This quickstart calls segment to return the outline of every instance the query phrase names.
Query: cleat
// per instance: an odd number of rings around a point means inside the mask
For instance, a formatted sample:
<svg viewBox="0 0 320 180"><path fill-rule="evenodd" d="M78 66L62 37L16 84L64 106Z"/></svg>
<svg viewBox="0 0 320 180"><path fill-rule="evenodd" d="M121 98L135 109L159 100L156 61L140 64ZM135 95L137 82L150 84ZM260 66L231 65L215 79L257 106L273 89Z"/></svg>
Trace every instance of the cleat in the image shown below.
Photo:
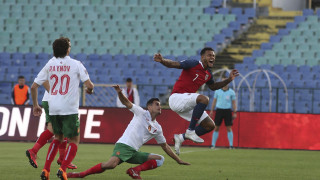
<svg viewBox="0 0 320 180"><path fill-rule="evenodd" d="M190 129L186 130L185 137L187 139L189 139L196 143L203 143L204 141L203 139L198 136L195 132L195 130L188 130Z"/></svg>
<svg viewBox="0 0 320 180"><path fill-rule="evenodd" d="M175 146L174 146L176 154L179 155L180 155L180 148L184 140L183 139L182 134L174 134L174 140Z"/></svg>
<svg viewBox="0 0 320 180"><path fill-rule="evenodd" d="M126 173L130 176L133 178L131 179L142 179L140 176L140 172L133 169L134 168L129 168Z"/></svg>
<svg viewBox="0 0 320 180"><path fill-rule="evenodd" d="M229 149L234 149L234 147L232 146L230 146Z"/></svg>
<svg viewBox="0 0 320 180"><path fill-rule="evenodd" d="M38 166L36 160L36 154L30 149L29 148L26 152L26 156L28 157L30 165L34 167L34 168L38 168Z"/></svg>
<svg viewBox="0 0 320 180"><path fill-rule="evenodd" d="M76 169L77 169L77 166L75 164L71 163L66 167L69 169L73 169L71 170ZM59 158L57 161L58 166L59 164L60 166L62 162Z"/></svg>
<svg viewBox="0 0 320 180"><path fill-rule="evenodd" d="M49 180L50 173L45 169L43 169L40 176L41 180Z"/></svg>
<svg viewBox="0 0 320 180"><path fill-rule="evenodd" d="M215 146L210 146L210 149L214 150L215 148Z"/></svg>
<svg viewBox="0 0 320 180"><path fill-rule="evenodd" d="M58 172L57 173L57 177L61 179L62 180L67 180L68 178L67 177L67 173L66 172L61 169L63 168L59 168Z"/></svg>
<svg viewBox="0 0 320 180"><path fill-rule="evenodd" d="M74 172L70 172L72 173L67 173L67 178L83 178L80 173Z"/></svg>

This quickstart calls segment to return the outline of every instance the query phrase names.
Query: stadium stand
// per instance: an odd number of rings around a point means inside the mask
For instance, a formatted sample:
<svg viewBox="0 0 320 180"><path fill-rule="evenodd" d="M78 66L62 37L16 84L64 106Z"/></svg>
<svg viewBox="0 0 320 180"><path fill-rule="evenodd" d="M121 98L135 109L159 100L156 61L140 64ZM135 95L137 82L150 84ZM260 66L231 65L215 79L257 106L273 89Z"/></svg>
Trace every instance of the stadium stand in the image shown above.
<svg viewBox="0 0 320 180"><path fill-rule="evenodd" d="M152 61L152 55L156 52L160 52L168 58L173 60L194 59L199 59L199 50L205 46L213 47L218 53L225 49L227 53L238 53L240 48L227 47L229 43L235 39L237 33L242 31L254 21L259 25L267 24L277 35L255 34L248 38L260 38L259 48L240 49L253 56L243 58L243 55L230 56L244 62L234 66L244 75L250 71L260 68L274 71L284 79L289 89L289 112L303 112L320 113L318 95L320 83L315 81L319 79L320 68L319 42L319 22L320 10L315 16L313 10L304 10L302 14L286 12L270 9L270 16L286 16L291 13L295 21L282 20L273 23L271 19L257 18L256 10L252 8L233 8L223 7L222 0L204 0L200 1L188 0L183 1L179 0L92 0L88 1L76 0L64 0L12 1L2 0L0 8L0 23L1 27L0 38L0 86L10 88L1 88L0 97L3 104L10 104L10 91L19 74L23 74L31 82L52 55L51 41L60 36L70 37L72 44L71 56L83 62L87 68L93 82L103 84L122 83L128 77L132 77L142 95L141 104L145 104L148 97L155 96L164 97L179 76L180 70L168 69ZM258 80L255 96L255 111L268 111L269 98L266 91L267 83L262 75ZM284 93L280 81L271 76L272 80L272 85L275 89L272 96L273 102L272 111L284 112ZM249 89L241 88L238 98L240 110L249 111ZM212 97L214 92L204 90L204 94ZM277 29L282 23L287 23L284 29ZM103 101L99 100L94 106L102 106ZM254 76L250 76L248 81L253 82ZM309 88L308 90L298 88Z"/></svg>

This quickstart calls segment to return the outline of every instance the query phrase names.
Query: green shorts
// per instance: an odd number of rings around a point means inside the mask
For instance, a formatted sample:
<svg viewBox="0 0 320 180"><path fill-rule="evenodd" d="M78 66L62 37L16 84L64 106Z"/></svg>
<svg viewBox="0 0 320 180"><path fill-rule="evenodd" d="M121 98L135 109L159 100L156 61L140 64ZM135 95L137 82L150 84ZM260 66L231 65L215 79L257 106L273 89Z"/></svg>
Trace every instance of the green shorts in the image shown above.
<svg viewBox="0 0 320 180"><path fill-rule="evenodd" d="M118 157L121 161L120 163L125 162L133 164L141 164L147 161L148 157L150 153L136 151L135 149L125 144L120 143L116 143L114 148L112 156L114 156Z"/></svg>
<svg viewBox="0 0 320 180"><path fill-rule="evenodd" d="M53 129L54 134L63 134L65 138L66 137L71 138L79 135L80 131L80 120L79 122L78 114L74 114L70 115L50 115L50 117Z"/></svg>
<svg viewBox="0 0 320 180"><path fill-rule="evenodd" d="M49 114L49 108L48 101L42 101L42 105L45 111L46 117L46 126L48 123L52 123L51 122Z"/></svg>

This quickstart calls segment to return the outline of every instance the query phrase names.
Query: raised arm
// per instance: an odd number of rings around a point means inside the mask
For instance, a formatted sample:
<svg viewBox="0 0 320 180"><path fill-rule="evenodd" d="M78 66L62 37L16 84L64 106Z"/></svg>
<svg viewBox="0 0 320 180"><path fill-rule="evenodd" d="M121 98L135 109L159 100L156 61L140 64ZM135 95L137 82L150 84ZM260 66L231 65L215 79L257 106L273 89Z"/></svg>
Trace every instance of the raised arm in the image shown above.
<svg viewBox="0 0 320 180"><path fill-rule="evenodd" d="M179 164L184 165L190 165L190 163L182 161L179 157L175 154L167 143L162 143L164 144L160 144L162 148L166 153L167 154Z"/></svg>
<svg viewBox="0 0 320 180"><path fill-rule="evenodd" d="M230 73L229 78L225 79L224 81L216 82L212 84L208 85L208 86L211 90L215 90L220 89L228 84L238 76L239 74L237 70L232 70Z"/></svg>
<svg viewBox="0 0 320 180"><path fill-rule="evenodd" d="M111 86L117 91L118 95L119 99L120 99L121 103L129 109L131 109L133 105L127 98L127 97L123 95L122 91L119 86L120 85L113 85L115 86Z"/></svg>
<svg viewBox="0 0 320 180"><path fill-rule="evenodd" d="M154 55L154 61L159 62L165 66L169 68L174 68L181 69L180 64L180 62L175 61L168 59L164 59L160 53L158 53Z"/></svg>

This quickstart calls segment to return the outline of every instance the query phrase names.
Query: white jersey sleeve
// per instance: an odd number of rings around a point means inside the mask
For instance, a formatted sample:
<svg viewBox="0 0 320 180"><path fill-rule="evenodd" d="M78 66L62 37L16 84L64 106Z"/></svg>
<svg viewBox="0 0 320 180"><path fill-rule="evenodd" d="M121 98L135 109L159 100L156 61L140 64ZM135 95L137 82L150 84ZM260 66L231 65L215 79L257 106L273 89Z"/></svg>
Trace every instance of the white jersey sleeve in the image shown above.
<svg viewBox="0 0 320 180"><path fill-rule="evenodd" d="M83 64L82 64L79 60L78 65L80 76L80 80L83 82L87 81L89 79L89 75L86 69Z"/></svg>
<svg viewBox="0 0 320 180"><path fill-rule="evenodd" d="M160 144L166 143L166 140L163 134L161 126L159 125L161 129L159 133L155 138L155 139L159 145Z"/></svg>
<svg viewBox="0 0 320 180"><path fill-rule="evenodd" d="M134 104L131 105L133 105L131 109L129 109L130 111L134 113L134 114L138 116L144 114L145 112L145 110L139 106L138 106Z"/></svg>
<svg viewBox="0 0 320 180"><path fill-rule="evenodd" d="M34 82L39 85L41 85L46 81L48 80L48 72L47 63L38 74L35 79Z"/></svg>

